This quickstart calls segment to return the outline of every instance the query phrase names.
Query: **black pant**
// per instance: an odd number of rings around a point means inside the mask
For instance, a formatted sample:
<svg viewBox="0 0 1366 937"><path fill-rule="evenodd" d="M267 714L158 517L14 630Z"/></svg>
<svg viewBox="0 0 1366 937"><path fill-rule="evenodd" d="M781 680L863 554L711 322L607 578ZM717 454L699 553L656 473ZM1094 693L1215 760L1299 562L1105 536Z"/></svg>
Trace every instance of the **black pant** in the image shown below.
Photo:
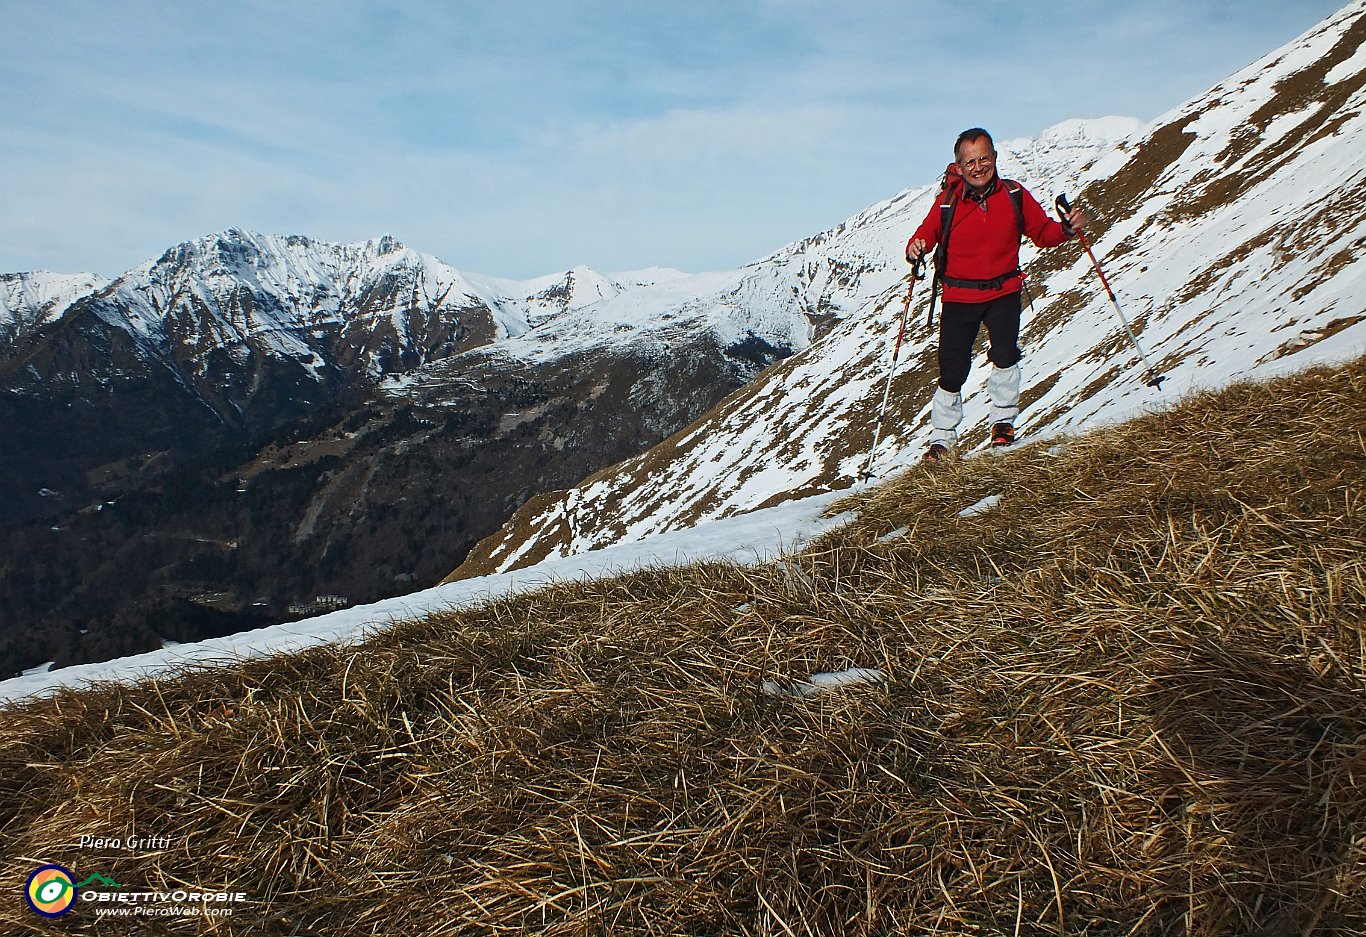
<svg viewBox="0 0 1366 937"><path fill-rule="evenodd" d="M967 379L971 366L972 349L982 324L986 325L990 346L987 358L998 368L1008 368L1017 364L1021 357L1018 342L1021 320L1021 293L1015 292L984 303L965 303L943 302L940 320L938 354L939 386L950 393L958 393Z"/></svg>

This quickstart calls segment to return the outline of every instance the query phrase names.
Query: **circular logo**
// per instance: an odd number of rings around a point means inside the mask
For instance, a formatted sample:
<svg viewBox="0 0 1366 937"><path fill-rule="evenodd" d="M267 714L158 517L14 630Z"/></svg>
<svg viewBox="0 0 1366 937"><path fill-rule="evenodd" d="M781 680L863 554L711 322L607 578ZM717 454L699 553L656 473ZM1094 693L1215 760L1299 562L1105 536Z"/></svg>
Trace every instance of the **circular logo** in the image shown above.
<svg viewBox="0 0 1366 937"><path fill-rule="evenodd" d="M57 917L67 912L75 903L77 896L77 889L72 872L60 865L47 865L39 868L31 874L27 882L25 895L29 905L37 914L47 917Z"/></svg>

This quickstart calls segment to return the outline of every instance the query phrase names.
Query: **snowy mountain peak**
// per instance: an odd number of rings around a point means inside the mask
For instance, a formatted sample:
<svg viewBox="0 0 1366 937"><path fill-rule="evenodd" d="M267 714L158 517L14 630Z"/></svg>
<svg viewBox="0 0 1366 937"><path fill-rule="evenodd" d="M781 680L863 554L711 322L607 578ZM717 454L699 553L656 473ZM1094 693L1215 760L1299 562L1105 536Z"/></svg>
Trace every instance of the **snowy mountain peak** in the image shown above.
<svg viewBox="0 0 1366 937"><path fill-rule="evenodd" d="M1078 177L1082 176L1096 160L1107 154L1125 152L1131 141L1140 136L1146 125L1136 118L1110 116L1096 119L1072 119L1049 127L1036 136L998 142L997 147L1000 157L1000 171L1003 176L1024 181L1031 187L1060 191L1075 187ZM1060 177L1059 170L1065 170L1072 174L1071 178Z"/></svg>
<svg viewBox="0 0 1366 937"><path fill-rule="evenodd" d="M670 268L651 268L619 274L603 274L585 265L576 265L564 273L539 278L519 284L509 284L524 296L529 323L538 325L562 314L588 307L605 300L610 300L629 292L685 279L690 275Z"/></svg>
<svg viewBox="0 0 1366 937"><path fill-rule="evenodd" d="M135 388L170 379L174 388L230 426L277 422L324 405L347 387L404 372L526 330L525 312L519 305L433 257L410 250L391 235L343 246L297 235L270 235L234 227L183 242L127 273L65 312L62 332L21 351L0 331L0 377L13 392L39 400L58 392L80 398L105 397L117 387ZM57 317L26 312L27 334L36 335ZM6 295L25 292L13 286Z"/></svg>
<svg viewBox="0 0 1366 937"><path fill-rule="evenodd" d="M376 256L382 256L392 253L402 251L406 249L404 244L391 236L386 234L382 236L378 239L367 242L367 247L373 246Z"/></svg>
<svg viewBox="0 0 1366 937"><path fill-rule="evenodd" d="M1018 156L1030 152L1054 152L1066 148L1081 150L1091 153L1110 148L1121 148L1146 126L1144 122L1136 118L1121 116L1107 116L1099 118L1080 118L1066 120L1046 128L1037 135L998 142L998 150Z"/></svg>

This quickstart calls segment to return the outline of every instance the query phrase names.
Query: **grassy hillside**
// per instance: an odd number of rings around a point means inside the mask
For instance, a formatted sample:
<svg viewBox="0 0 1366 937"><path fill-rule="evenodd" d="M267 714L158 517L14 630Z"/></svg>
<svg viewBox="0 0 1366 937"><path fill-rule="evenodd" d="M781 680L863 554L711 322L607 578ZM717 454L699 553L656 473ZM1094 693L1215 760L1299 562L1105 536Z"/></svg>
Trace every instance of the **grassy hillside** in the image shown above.
<svg viewBox="0 0 1366 937"><path fill-rule="evenodd" d="M711 565L576 584L399 627L361 649L325 650L137 687L70 693L0 712L0 876L14 886L0 907L5 932L296 934L1321 934L1366 932L1366 428L1366 358L1349 365L1194 397L1171 409L1087 437L903 475L851 502L859 518L796 558L758 569ZM89 903L50 923L26 908L16 887L43 861L114 878L128 890L222 888L249 896L230 918L98 919ZM764 695L761 685L854 666L881 668L887 682L804 697ZM168 838L143 849L78 847L80 836ZM959 512L993 495L995 505L964 517Z"/></svg>

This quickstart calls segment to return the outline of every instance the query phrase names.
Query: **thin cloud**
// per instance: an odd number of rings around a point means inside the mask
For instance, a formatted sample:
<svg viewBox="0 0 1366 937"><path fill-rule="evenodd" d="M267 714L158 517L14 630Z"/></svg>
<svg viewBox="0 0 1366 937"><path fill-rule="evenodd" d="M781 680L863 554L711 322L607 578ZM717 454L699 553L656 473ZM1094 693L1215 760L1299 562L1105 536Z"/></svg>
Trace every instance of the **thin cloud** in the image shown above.
<svg viewBox="0 0 1366 937"><path fill-rule="evenodd" d="M465 270L526 278L583 263L610 270L659 264L697 270L738 266L937 175L958 129L979 122L1003 138L1033 134L1062 119L1120 113L1151 119L1289 39L1335 9L1335 0L1198 4L1141 0L1118 10L1098 0L1042 0L1026 8L993 0L966 9L951 2L760 0L651 5L614 0L480 4L247 0L214 10L142 0L114 3L7 3L0 15L10 41L0 67L0 120L8 139L0 154L0 271L43 268L116 274L184 239L232 226L346 241L390 233Z"/></svg>

